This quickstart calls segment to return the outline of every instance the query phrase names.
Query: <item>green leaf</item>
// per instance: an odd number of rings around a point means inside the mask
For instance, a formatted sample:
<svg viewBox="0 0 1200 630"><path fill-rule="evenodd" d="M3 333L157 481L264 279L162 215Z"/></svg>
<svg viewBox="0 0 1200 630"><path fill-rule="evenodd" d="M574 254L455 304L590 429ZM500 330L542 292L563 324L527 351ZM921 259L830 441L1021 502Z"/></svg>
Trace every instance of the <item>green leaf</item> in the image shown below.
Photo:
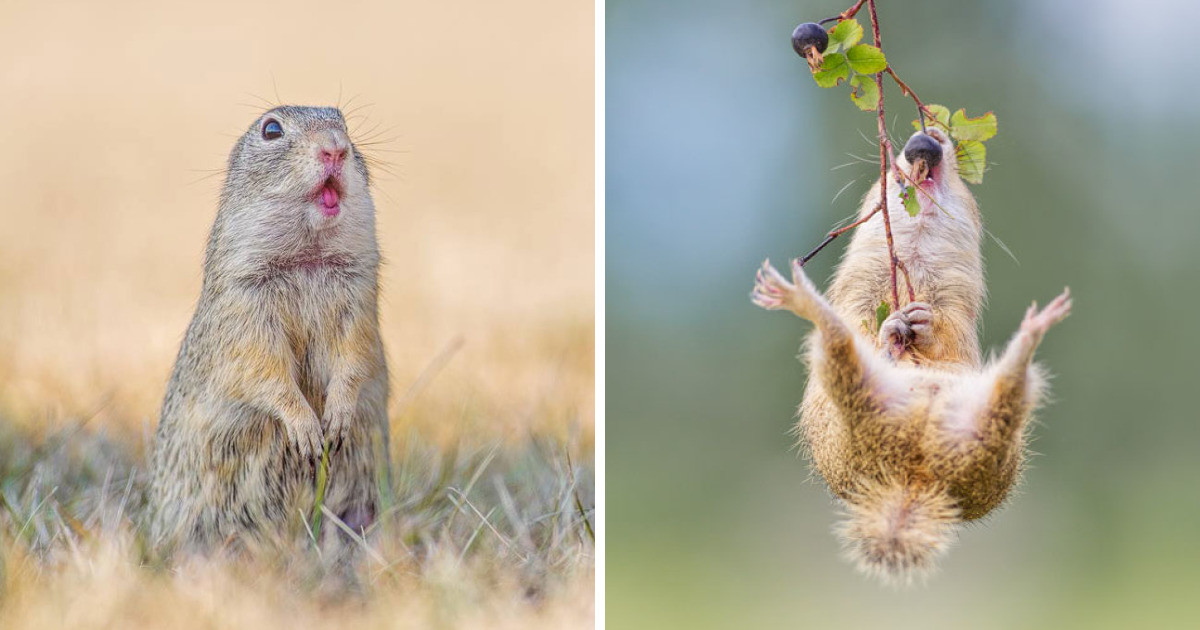
<svg viewBox="0 0 1200 630"><path fill-rule="evenodd" d="M978 184L982 182L986 164L986 150L983 142L975 140L958 141L956 152L960 177L969 183Z"/></svg>
<svg viewBox="0 0 1200 630"><path fill-rule="evenodd" d="M887 319L891 312L891 308L888 302L885 300L880 303L875 312L876 318L876 330L881 330L883 322Z"/></svg>
<svg viewBox="0 0 1200 630"><path fill-rule="evenodd" d="M949 131L951 117L950 110L944 106L936 104L929 104L925 106L934 116L934 121L926 120L927 125L934 124L938 124ZM919 119L913 121L913 128L919 132L922 128Z"/></svg>
<svg viewBox="0 0 1200 630"><path fill-rule="evenodd" d="M860 110L867 111L871 111L877 108L880 98L879 90L873 76L857 74L850 81L851 89L851 98Z"/></svg>
<svg viewBox="0 0 1200 630"><path fill-rule="evenodd" d="M901 194L904 204L905 209L911 217L916 217L921 211L921 207L918 198L916 187L912 185L908 185Z"/></svg>
<svg viewBox="0 0 1200 630"><path fill-rule="evenodd" d="M840 53L832 53L825 56L819 69L812 74L818 86L827 88L836 86L843 80L848 78L850 69L845 56Z"/></svg>
<svg viewBox="0 0 1200 630"><path fill-rule="evenodd" d="M861 40L863 33L863 29L856 19L842 20L832 29L829 32L829 43L826 53L836 51L840 47L843 49L848 49L854 46Z"/></svg>
<svg viewBox="0 0 1200 630"><path fill-rule="evenodd" d="M956 141L985 141L996 135L998 128L998 123L995 114L990 112L976 118L968 118L964 109L959 109L950 117L950 134Z"/></svg>
<svg viewBox="0 0 1200 630"><path fill-rule="evenodd" d="M847 62L854 71L863 74L873 74L881 72L888 67L885 56L879 48L865 44L858 44L846 50Z"/></svg>

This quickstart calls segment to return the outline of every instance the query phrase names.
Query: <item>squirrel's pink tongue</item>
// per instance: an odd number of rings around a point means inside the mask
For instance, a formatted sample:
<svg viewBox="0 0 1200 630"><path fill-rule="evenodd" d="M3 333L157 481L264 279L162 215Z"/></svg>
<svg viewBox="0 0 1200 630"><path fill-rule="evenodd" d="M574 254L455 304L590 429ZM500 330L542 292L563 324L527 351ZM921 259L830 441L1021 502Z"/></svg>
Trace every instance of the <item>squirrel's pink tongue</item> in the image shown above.
<svg viewBox="0 0 1200 630"><path fill-rule="evenodd" d="M336 190L331 186L325 186L321 192L321 199L324 215L331 216L338 214L339 196Z"/></svg>
<svg viewBox="0 0 1200 630"><path fill-rule="evenodd" d="M339 201L339 197L337 192L332 186L327 186L322 189L322 200L324 207L331 208L337 205Z"/></svg>

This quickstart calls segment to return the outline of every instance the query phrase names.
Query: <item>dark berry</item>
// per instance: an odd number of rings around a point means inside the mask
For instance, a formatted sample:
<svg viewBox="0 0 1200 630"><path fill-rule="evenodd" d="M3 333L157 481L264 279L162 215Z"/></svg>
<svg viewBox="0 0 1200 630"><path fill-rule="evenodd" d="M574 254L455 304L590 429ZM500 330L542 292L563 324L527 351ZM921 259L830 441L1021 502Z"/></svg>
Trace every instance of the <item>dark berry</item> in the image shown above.
<svg viewBox="0 0 1200 630"><path fill-rule="evenodd" d="M924 133L915 133L907 142L904 148L904 157L911 164L915 164L917 160L923 160L930 169L938 165L942 157L942 147L935 139Z"/></svg>
<svg viewBox="0 0 1200 630"><path fill-rule="evenodd" d="M807 57L807 49L811 47L815 48L818 53L823 53L827 48L829 39L828 34L823 27L815 23L802 23L794 29L792 36L792 44L795 51L803 57Z"/></svg>

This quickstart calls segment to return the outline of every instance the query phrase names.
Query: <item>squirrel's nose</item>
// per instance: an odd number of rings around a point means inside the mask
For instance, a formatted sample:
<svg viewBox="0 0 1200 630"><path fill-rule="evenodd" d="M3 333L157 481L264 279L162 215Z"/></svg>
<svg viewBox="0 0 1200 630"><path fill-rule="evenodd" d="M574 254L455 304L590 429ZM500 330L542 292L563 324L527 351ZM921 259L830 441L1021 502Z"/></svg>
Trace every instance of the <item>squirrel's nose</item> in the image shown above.
<svg viewBox="0 0 1200 630"><path fill-rule="evenodd" d="M344 162L348 154L350 146L349 140L341 130L332 128L321 128L311 133L310 137L315 150L316 156L324 167L326 175L340 174Z"/></svg>
<svg viewBox="0 0 1200 630"><path fill-rule="evenodd" d="M319 149L319 156L322 163L328 168L340 170L347 153L347 148L339 147L326 146Z"/></svg>
<svg viewBox="0 0 1200 630"><path fill-rule="evenodd" d="M932 137L924 133L918 132L909 139L904 148L903 153L906 160L912 165L919 159L923 160L931 168L937 165L942 157L942 145Z"/></svg>

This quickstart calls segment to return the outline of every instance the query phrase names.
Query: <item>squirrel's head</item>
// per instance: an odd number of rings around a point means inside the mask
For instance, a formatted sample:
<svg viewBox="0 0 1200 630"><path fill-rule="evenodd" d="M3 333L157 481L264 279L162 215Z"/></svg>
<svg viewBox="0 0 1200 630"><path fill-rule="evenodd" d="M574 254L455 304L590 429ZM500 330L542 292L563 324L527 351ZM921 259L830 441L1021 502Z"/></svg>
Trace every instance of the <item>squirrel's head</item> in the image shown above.
<svg viewBox="0 0 1200 630"><path fill-rule="evenodd" d="M978 214L973 197L959 174L956 147L945 130L930 127L925 131L918 131L911 136L896 159L896 167L901 173L893 174L900 191L912 184L919 188L917 198L922 208L922 213L931 215L947 212L953 214L952 208L964 207L973 216Z"/></svg>
<svg viewBox="0 0 1200 630"><path fill-rule="evenodd" d="M263 113L240 138L231 152L222 200L223 207L242 215L239 219L271 223L280 228L299 227L317 231L326 230L347 222L369 221L374 211L369 192L369 174L363 157L351 141L342 112L330 107L279 106Z"/></svg>

